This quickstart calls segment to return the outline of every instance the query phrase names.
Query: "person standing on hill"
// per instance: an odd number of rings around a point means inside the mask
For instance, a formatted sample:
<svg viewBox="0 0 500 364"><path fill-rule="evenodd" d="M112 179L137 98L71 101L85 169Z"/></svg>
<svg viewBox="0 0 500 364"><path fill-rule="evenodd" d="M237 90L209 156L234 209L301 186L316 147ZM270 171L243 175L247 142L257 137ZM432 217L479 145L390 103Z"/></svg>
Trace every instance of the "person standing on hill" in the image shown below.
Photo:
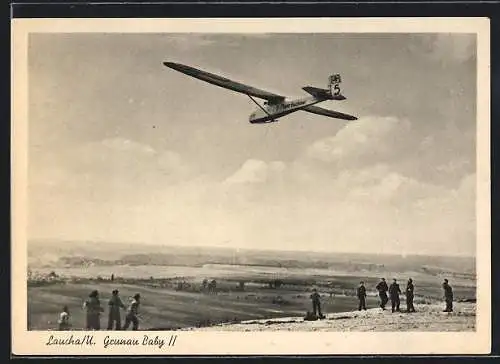
<svg viewBox="0 0 500 364"><path fill-rule="evenodd" d="M381 281L377 284L376 288L379 293L380 302L380 306L384 311L388 300L387 292L389 288L385 280L385 278L381 278Z"/></svg>
<svg viewBox="0 0 500 364"><path fill-rule="evenodd" d="M321 304L320 300L321 296L320 295L315 288L314 290L313 288L313 292L310 296L311 300L312 298L313 312L314 316L319 318L322 319L325 317L322 313L321 308Z"/></svg>
<svg viewBox="0 0 500 364"><path fill-rule="evenodd" d="M121 300L119 296L119 291L115 289L112 292L112 296L108 303L109 308L108 325L107 330L113 330L113 326L115 326L116 330L121 330L121 320L120 309L125 308L125 306Z"/></svg>
<svg viewBox="0 0 500 364"><path fill-rule="evenodd" d="M407 308L407 312L415 312L415 309L413 304L414 294L414 287L412 279L410 277L407 283L406 292L405 290Z"/></svg>
<svg viewBox="0 0 500 364"><path fill-rule="evenodd" d="M140 294L135 294L131 303L129 307L128 306L128 311L125 319L124 330L127 330L130 325L131 322L132 324L132 330L136 331L137 330L138 330L139 325L138 314L138 310L140 303L140 298L141 298Z"/></svg>
<svg viewBox="0 0 500 364"><path fill-rule="evenodd" d="M357 296L359 300L358 310L360 311L363 310L361 309L366 310L366 289L363 281L361 281L359 286L357 289Z"/></svg>
<svg viewBox="0 0 500 364"><path fill-rule="evenodd" d="M395 311L400 312L400 299L399 295L401 294L401 291L396 279L393 279L393 282L389 288L389 292L391 303L392 309L393 314Z"/></svg>
<svg viewBox="0 0 500 364"><path fill-rule="evenodd" d="M453 292L452 287L448 284L448 279L444 279L444 281L442 285L444 290L444 296L446 304L446 309L442 312L453 312Z"/></svg>
<svg viewBox="0 0 500 364"><path fill-rule="evenodd" d="M101 306L99 298L99 294L96 289L89 294L89 298L84 302L84 308L86 311L86 328L89 330L100 330L100 315L104 310Z"/></svg>

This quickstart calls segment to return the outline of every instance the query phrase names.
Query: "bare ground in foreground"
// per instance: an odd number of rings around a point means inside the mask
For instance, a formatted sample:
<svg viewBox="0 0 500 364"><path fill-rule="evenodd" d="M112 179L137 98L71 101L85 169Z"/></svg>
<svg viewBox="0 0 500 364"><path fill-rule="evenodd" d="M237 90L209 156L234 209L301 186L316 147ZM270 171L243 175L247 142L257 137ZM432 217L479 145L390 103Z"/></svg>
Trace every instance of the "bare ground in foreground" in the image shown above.
<svg viewBox="0 0 500 364"><path fill-rule="evenodd" d="M439 303L431 304L419 305L415 313L398 312L392 313L390 309L383 311L379 308L370 309L361 312L357 311L327 314L326 319L314 321L306 321L301 317L295 317L266 320L250 320L235 324L224 324L203 328L188 328L183 330L210 331L360 331L364 332L377 331L428 331L447 332L474 331L476 326L476 303L455 303L453 314L442 312L444 304Z"/></svg>

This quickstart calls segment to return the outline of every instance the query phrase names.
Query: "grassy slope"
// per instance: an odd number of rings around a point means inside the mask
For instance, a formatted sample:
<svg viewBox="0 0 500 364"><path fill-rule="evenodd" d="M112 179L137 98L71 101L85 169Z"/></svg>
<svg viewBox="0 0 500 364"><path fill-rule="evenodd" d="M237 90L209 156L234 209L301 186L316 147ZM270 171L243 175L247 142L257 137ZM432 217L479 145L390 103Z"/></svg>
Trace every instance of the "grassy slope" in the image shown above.
<svg viewBox="0 0 500 364"><path fill-rule="evenodd" d="M309 293L289 290L282 288L278 290L261 290L257 292L243 292L221 293L215 296L198 293L184 292L168 289L143 287L132 285L120 285L120 294L124 300L135 293L140 293L143 298L143 302L141 310L143 318L141 327L145 329L164 329L196 326L207 320L214 322L295 316L302 316L310 308ZM97 284L67 284L38 287L30 287L28 291L28 327L33 330L42 330L53 329L57 326L56 321L59 313L64 304L69 305L74 329L84 328L85 316L81 306L83 301L91 290L98 289L101 293L101 301L105 307L111 291L115 286L105 282ZM354 297L325 297L323 304L324 312L337 312L348 311L356 308L357 302ZM272 302L278 294L289 302L285 305L279 305ZM107 306L101 320L101 326L105 326L107 321ZM368 305L372 307L377 307L377 299L369 298Z"/></svg>

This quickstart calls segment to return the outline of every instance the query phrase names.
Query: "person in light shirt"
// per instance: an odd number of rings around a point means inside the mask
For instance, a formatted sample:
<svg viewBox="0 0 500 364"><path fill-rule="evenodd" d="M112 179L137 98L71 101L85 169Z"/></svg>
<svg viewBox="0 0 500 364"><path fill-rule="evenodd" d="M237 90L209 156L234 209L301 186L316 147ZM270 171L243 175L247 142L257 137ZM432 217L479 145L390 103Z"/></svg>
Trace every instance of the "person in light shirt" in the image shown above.
<svg viewBox="0 0 500 364"><path fill-rule="evenodd" d="M131 303L128 308L128 310L127 314L125 318L125 323L123 329L126 331L132 322L132 330L136 331L137 330L138 330L139 325L138 314L138 310L140 303L140 298L141 298L140 294L135 294Z"/></svg>
<svg viewBox="0 0 500 364"><path fill-rule="evenodd" d="M58 329L61 331L66 331L70 329L70 316L69 311L67 306L64 306L62 311L59 316L58 323Z"/></svg>

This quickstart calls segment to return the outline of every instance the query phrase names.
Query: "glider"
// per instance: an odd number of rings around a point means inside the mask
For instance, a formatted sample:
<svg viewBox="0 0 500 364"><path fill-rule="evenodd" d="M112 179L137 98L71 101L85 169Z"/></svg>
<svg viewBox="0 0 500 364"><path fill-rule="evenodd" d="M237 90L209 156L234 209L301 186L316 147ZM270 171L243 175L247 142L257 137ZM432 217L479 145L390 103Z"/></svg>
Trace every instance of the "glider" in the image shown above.
<svg viewBox="0 0 500 364"><path fill-rule="evenodd" d="M189 66L172 62L162 62L165 66L185 74L217 86L247 95L259 108L251 114L249 118L249 123L263 123L276 122L278 118L299 111L303 111L324 116L345 120L357 120L357 117L339 112L322 108L314 105L327 100L334 100L341 101L347 98L341 94L340 86L341 80L340 74L333 74L328 79L328 88L326 89L309 86L301 88L311 96L291 100L284 96L263 90L238 82ZM255 98L263 99L265 101L262 106Z"/></svg>

